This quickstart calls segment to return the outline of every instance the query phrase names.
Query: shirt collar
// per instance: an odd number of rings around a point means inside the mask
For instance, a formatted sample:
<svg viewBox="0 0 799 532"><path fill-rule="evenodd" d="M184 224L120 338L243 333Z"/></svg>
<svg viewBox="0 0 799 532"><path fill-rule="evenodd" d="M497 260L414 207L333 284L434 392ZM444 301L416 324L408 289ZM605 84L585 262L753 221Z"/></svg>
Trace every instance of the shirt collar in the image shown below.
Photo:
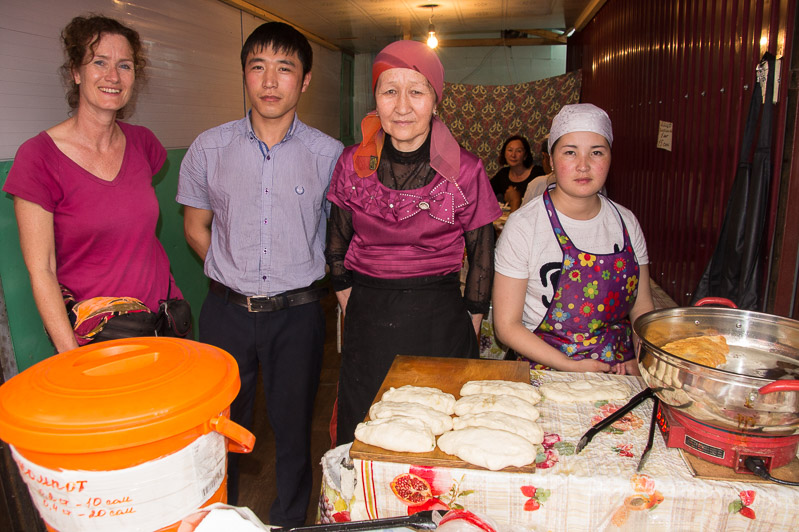
<svg viewBox="0 0 799 532"><path fill-rule="evenodd" d="M266 146L257 136L252 126L251 117L252 110L250 109L247 114L245 122L246 122L247 136L250 141L259 143L266 147ZM291 124L283 139L279 142L282 143L291 139L296 131L299 122L296 110Z"/></svg>

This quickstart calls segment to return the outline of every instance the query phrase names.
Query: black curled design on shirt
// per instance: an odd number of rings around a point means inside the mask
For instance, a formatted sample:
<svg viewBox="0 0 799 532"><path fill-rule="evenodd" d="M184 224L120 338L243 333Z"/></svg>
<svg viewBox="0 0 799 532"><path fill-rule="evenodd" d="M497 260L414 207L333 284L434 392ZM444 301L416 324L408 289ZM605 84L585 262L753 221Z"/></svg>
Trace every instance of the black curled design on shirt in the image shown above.
<svg viewBox="0 0 799 532"><path fill-rule="evenodd" d="M562 262L550 262L544 264L539 271L540 279L542 284L545 289L552 287L553 291L557 287L562 267ZM551 302L545 293L542 297L542 302L545 308L549 309Z"/></svg>

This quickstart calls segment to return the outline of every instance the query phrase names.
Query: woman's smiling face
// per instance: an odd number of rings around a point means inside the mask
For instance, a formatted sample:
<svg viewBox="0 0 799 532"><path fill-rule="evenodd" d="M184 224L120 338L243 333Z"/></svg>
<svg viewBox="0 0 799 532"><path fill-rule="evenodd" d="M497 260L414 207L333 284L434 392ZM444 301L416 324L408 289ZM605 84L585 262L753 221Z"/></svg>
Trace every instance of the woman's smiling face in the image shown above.
<svg viewBox="0 0 799 532"><path fill-rule="evenodd" d="M118 34L103 34L93 52L89 50L83 64L73 72L74 80L80 87L80 95L79 106L89 107L116 112L127 104L132 95L135 78L133 51L126 37Z"/></svg>

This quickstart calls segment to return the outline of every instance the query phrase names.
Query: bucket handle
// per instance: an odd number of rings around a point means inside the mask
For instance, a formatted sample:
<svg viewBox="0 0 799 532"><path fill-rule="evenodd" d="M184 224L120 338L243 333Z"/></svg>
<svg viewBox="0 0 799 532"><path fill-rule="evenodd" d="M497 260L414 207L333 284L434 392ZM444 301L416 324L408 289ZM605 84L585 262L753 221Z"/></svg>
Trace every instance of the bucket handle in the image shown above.
<svg viewBox="0 0 799 532"><path fill-rule="evenodd" d="M227 416L219 416L210 420L210 428L228 438L228 451L239 453L251 453L255 442L255 436L249 431L240 425L232 421Z"/></svg>
<svg viewBox="0 0 799 532"><path fill-rule="evenodd" d="M799 391L799 380L777 380L765 385L758 390L760 394L765 394L777 392L782 392Z"/></svg>
<svg viewBox="0 0 799 532"><path fill-rule="evenodd" d="M699 307L707 305L718 305L730 308L737 309L737 305L732 301L726 298L718 297L706 297L697 301L693 306Z"/></svg>

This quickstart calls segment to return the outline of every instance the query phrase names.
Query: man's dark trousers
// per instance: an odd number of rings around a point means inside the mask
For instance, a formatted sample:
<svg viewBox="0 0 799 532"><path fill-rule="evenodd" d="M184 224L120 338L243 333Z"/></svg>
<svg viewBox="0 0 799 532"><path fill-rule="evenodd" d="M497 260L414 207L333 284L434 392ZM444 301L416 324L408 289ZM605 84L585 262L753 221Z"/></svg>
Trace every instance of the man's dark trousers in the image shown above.
<svg viewBox="0 0 799 532"><path fill-rule="evenodd" d="M229 302L210 291L202 307L199 322L199 340L229 352L238 362L241 381L241 390L231 406L231 420L251 429L259 365L261 370L269 420L275 436L277 497L270 510L269 525L297 527L304 524L312 488L312 467L310 455L311 419L320 376L324 345L325 324L324 315L319 301L270 312L250 312L244 307ZM231 452L228 457L228 504L238 504L239 455Z"/></svg>

